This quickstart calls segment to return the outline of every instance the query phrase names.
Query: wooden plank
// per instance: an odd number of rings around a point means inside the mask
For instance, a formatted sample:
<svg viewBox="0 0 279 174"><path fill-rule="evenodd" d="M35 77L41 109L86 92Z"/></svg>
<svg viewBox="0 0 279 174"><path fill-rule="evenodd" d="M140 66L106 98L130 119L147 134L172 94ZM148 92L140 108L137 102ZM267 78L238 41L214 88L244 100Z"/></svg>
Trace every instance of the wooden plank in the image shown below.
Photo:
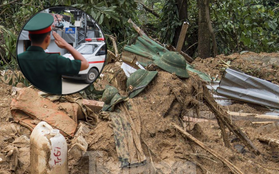
<svg viewBox="0 0 279 174"><path fill-rule="evenodd" d="M255 125L262 124L266 124L264 125L269 124L273 124L275 122L271 121L262 121L260 122L253 122L251 123Z"/></svg>
<svg viewBox="0 0 279 174"><path fill-rule="evenodd" d="M227 113L232 116L248 117L250 116L253 117L263 119L278 119L279 121L279 116L273 115L258 114L254 113L248 113L232 112L228 111Z"/></svg>
<svg viewBox="0 0 279 174"><path fill-rule="evenodd" d="M279 146L279 140L277 139L263 137L259 137L258 140L261 142L267 143L267 144L275 146Z"/></svg>
<svg viewBox="0 0 279 174"><path fill-rule="evenodd" d="M279 120L279 116L271 115L257 115L254 117L264 119L274 119Z"/></svg>
<svg viewBox="0 0 279 174"><path fill-rule="evenodd" d="M235 116L243 116L241 117L254 116L258 114L254 113L246 113L236 112L232 112L228 111L227 113L230 115Z"/></svg>

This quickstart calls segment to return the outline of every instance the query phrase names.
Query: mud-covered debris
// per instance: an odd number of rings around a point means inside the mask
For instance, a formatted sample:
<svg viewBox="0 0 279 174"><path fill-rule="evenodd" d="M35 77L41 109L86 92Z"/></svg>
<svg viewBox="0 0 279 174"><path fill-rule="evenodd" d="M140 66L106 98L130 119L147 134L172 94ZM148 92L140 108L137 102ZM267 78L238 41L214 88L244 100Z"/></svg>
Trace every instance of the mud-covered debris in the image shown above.
<svg viewBox="0 0 279 174"><path fill-rule="evenodd" d="M78 128L77 132L76 132L74 137L71 142L70 148L68 151L69 158L70 160L79 161L82 156L87 152L88 147L88 143L84 137L87 137L90 131L90 130L89 126L85 124L86 123L81 121L78 126Z"/></svg>
<svg viewBox="0 0 279 174"><path fill-rule="evenodd" d="M87 150L88 146L88 144L82 135L80 135L76 137L72 140L72 144L68 152L69 156L69 159L73 159L77 161L82 157Z"/></svg>
<svg viewBox="0 0 279 174"><path fill-rule="evenodd" d="M37 92L33 89L29 88L24 88L19 91L19 95L12 99L11 106L11 112L14 119L16 121L20 124L27 127L31 130L37 125L31 123L34 118L45 121L52 125L54 127L61 130L63 134L69 136L73 136L76 130L77 124L74 120L69 117L66 113L60 110L58 105L52 102L47 99L40 97Z"/></svg>
<svg viewBox="0 0 279 174"><path fill-rule="evenodd" d="M16 147L20 148L25 147L29 147L30 141L30 139L25 135L21 135L21 136L16 138L13 142L13 145Z"/></svg>
<svg viewBox="0 0 279 174"><path fill-rule="evenodd" d="M88 107L93 111L97 113L98 112L101 110L104 104L104 102L95 100L91 100L83 99L82 102L82 104Z"/></svg>
<svg viewBox="0 0 279 174"><path fill-rule="evenodd" d="M146 157L143 152L141 144L139 137L139 135L135 129L135 126L133 122L130 118L129 115L125 115L129 112L128 111L124 109L124 111L117 114L115 113L111 113L111 119L113 123L114 139L115 139L116 149L118 156L119 160L121 163L121 167L130 167L139 165L144 162L145 162L146 158Z"/></svg>

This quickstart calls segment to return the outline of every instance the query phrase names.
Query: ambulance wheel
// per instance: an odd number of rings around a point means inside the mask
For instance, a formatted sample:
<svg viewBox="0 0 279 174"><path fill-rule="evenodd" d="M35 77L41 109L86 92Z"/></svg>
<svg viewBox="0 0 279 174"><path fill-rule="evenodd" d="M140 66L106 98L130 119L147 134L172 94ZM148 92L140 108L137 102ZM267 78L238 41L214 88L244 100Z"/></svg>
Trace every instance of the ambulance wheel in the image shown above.
<svg viewBox="0 0 279 174"><path fill-rule="evenodd" d="M93 68L92 68L88 71L87 76L85 82L89 84L94 82L94 80L98 77L98 73L99 74L97 69Z"/></svg>

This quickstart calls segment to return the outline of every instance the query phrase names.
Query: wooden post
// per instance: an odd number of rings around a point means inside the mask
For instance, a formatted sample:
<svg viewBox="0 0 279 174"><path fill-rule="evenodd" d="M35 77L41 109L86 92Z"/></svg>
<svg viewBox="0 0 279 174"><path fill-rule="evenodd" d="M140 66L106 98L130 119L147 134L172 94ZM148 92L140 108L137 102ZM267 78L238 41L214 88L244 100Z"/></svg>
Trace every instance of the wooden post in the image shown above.
<svg viewBox="0 0 279 174"><path fill-rule="evenodd" d="M184 22L181 29L178 42L177 41L176 51L180 53L182 49L184 42L188 27L189 23L188 22Z"/></svg>

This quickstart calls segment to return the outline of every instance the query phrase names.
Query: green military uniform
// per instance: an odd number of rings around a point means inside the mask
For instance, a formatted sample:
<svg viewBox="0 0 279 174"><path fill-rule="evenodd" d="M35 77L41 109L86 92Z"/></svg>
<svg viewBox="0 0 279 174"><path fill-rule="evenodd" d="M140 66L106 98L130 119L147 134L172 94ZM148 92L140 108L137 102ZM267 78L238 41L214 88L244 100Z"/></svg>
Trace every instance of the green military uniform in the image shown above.
<svg viewBox="0 0 279 174"><path fill-rule="evenodd" d="M57 54L49 54L44 52L43 48L36 46L30 46L26 51L18 55L18 62L21 70L25 77L36 87L41 90L49 93L58 94L62 94L62 75L74 75L78 74L81 66L81 60L71 60ZM46 33L51 31L51 25L53 22L53 18L50 14L46 13L38 13L25 25L24 30L29 31L29 34L41 34Z"/></svg>
<svg viewBox="0 0 279 174"><path fill-rule="evenodd" d="M61 75L74 75L79 73L81 62L80 60L71 60L63 57L58 54L49 54L45 53L43 49L40 47L35 46L31 46L24 52L18 55L18 59L20 68L24 75L34 86L43 91L55 94L62 94L62 79Z"/></svg>

